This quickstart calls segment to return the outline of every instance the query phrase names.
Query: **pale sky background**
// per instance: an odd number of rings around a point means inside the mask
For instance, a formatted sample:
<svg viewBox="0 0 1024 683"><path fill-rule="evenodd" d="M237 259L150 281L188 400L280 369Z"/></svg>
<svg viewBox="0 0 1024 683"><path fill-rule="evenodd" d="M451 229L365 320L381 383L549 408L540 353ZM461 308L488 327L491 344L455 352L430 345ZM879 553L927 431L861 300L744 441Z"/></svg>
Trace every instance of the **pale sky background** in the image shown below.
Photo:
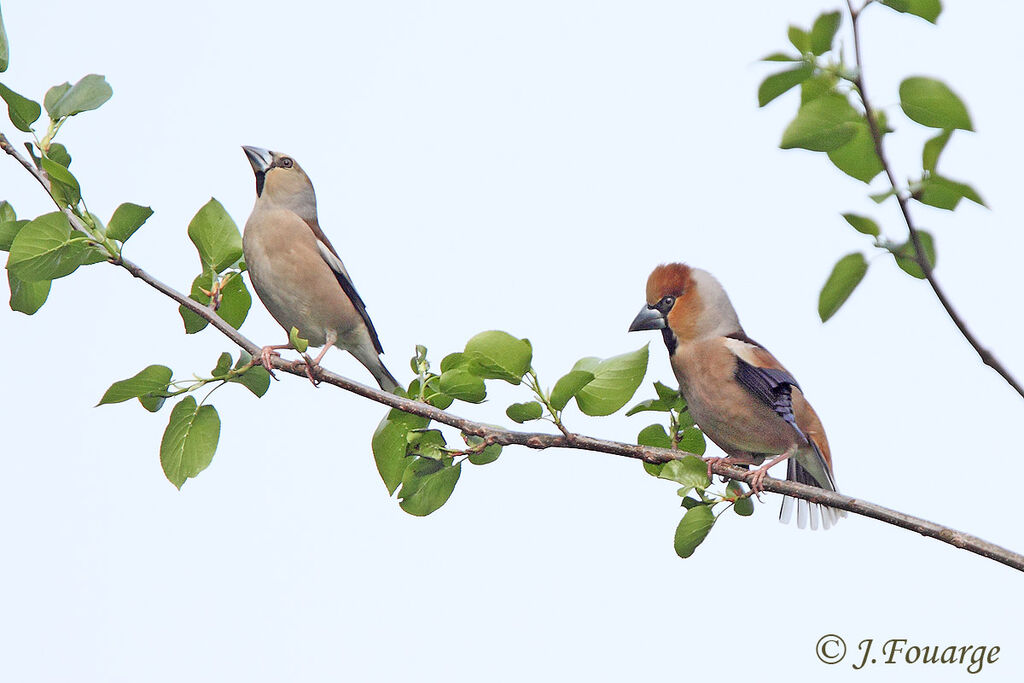
<svg viewBox="0 0 1024 683"><path fill-rule="evenodd" d="M672 376L658 335L626 334L654 264L678 259L709 269L724 283L749 334L770 348L795 374L826 424L840 490L1024 550L1018 481L1024 404L962 341L930 292L879 253L860 289L828 325L816 318L817 293L837 258L870 245L839 218L842 211L867 212L902 240L895 202L878 207L821 155L776 148L797 104L794 93L759 111L756 86L769 69L756 60L786 45L786 27L840 5L807 0L764 3L596 2L64 2L3 3L12 61L1 82L40 101L47 87L91 73L104 73L115 89L108 105L70 121L61 133L92 210L106 219L123 200L152 205L157 213L129 243L125 254L168 283L187 290L199 264L184 229L196 210L215 195L242 226L254 200L253 176L239 145L263 146L295 155L316 184L321 220L369 307L393 373L407 383L414 344L426 343L435 362L479 331L498 328L532 339L535 367L548 386L584 355L611 356L651 342L650 372L638 399ZM55 284L47 305L32 319L3 308L0 324L7 351L0 402L4 474L0 486L0 679L12 681L368 681L681 680L708 675L763 680L963 680L963 666L881 665L853 672L856 642L902 637L917 645L999 645L1000 661L985 667L985 680L1022 680L1021 575L1007 567L856 515L824 534L777 523L778 496L768 495L751 520L727 515L691 560L677 559L671 541L681 513L673 484L648 477L636 462L597 453L509 450L493 466L467 468L449 504L426 520L410 517L388 498L373 463L368 441L385 409L352 395L287 376L259 401L241 387L217 391L222 440L211 468L177 492L161 473L157 450L169 412L150 415L135 403L93 408L108 385L156 362L172 366L178 376L207 372L231 345L213 330L186 338L173 303L116 268L97 264ZM1020 217L1021 6L949 1L938 27L877 7L863 19L869 92L898 130L889 143L900 178L916 172L925 130L901 117L896 90L905 75L937 75L965 98L978 133L956 133L939 168L976 186L993 210L967 205L955 214L915 206L915 216L937 236L940 280L973 329L1019 377L1024 374L1018 255L1024 248ZM52 209L33 179L7 158L0 160L0 193L26 218ZM574 431L629 441L650 421L644 416L588 419L572 407L565 418ZM504 421L504 407L528 393L496 386L490 403L458 410L485 421ZM242 332L261 343L279 343L284 334L257 302ZM814 645L827 632L844 636L852 653L832 668L817 661ZM347 354L331 351L326 366L367 383L370 376ZM0 125L13 142L24 139L8 122Z"/></svg>

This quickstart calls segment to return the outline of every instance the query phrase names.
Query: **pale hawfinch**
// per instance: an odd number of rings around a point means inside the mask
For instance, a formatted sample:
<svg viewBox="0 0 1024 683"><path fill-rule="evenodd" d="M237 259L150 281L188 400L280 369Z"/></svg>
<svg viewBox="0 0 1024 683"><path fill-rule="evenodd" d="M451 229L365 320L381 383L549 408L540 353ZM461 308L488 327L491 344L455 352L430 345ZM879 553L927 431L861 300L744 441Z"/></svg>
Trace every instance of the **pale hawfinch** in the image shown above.
<svg viewBox="0 0 1024 683"><path fill-rule="evenodd" d="M722 462L741 465L761 465L751 482L753 492L759 492L768 468L788 458L787 479L835 491L830 450L821 422L790 373L766 349L745 334L727 294L717 280L706 271L677 263L658 266L650 275L647 285L647 304L631 323L630 331L660 329L670 356L671 365L692 418L705 434L728 455ZM788 522L795 506L798 526L817 528L819 516L825 529L847 513L785 496L779 518Z"/></svg>
<svg viewBox="0 0 1024 683"><path fill-rule="evenodd" d="M375 329L344 265L318 223L314 188L309 178L291 156L245 145L244 150L255 174L257 200L244 228L243 241L244 257L254 289L271 314L287 332L296 327L300 337L308 340L311 346L324 348L312 362L307 358L306 373L315 384L313 372L332 345L348 351L368 369L383 390L390 391L400 386L378 357L383 351ZM269 371L271 357L277 349L290 348L290 343L263 347L260 360Z"/></svg>

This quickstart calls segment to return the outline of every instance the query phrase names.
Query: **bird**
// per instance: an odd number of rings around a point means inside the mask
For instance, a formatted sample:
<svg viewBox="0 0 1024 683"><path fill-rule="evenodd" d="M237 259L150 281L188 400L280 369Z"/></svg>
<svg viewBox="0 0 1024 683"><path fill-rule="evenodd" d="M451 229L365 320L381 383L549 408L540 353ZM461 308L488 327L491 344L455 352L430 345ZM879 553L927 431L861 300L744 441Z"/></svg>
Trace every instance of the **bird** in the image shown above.
<svg viewBox="0 0 1024 683"><path fill-rule="evenodd" d="M704 458L711 464L718 461L742 466L761 465L750 481L752 494L760 493L768 468L787 459L787 480L836 491L830 448L821 422L795 379L769 351L746 335L727 293L717 279L707 271L680 263L670 263L657 266L647 279L646 303L629 327L629 331L661 330L671 364L692 418L706 436L727 454L727 458ZM819 516L825 529L847 513L786 496L783 501L779 519L788 523L796 507L798 527L817 528Z"/></svg>
<svg viewBox="0 0 1024 683"><path fill-rule="evenodd" d="M383 350L374 326L346 268L318 222L315 192L311 180L292 156L253 146L242 146L256 179L256 202L244 228L242 242L244 259L255 292L276 321L288 332L294 327L312 347L324 347L313 361L305 354L307 376L316 386L314 372L331 346L347 350L370 372L383 391L391 392L400 385L380 359ZM277 350L292 347L290 343L262 347L259 362L270 371L272 356L278 355Z"/></svg>

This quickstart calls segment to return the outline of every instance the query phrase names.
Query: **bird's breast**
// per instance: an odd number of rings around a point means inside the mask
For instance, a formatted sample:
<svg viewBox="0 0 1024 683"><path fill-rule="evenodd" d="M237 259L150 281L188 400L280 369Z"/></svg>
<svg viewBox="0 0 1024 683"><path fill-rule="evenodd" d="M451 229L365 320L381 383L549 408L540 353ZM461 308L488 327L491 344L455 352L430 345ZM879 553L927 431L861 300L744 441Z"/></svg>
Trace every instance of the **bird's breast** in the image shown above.
<svg viewBox="0 0 1024 683"><path fill-rule="evenodd" d="M731 455L750 454L779 454L800 441L798 434L785 420L735 380L736 358L725 346L711 342L680 344L671 360L674 372L680 384L680 390L687 402L689 411L695 422L709 438Z"/></svg>

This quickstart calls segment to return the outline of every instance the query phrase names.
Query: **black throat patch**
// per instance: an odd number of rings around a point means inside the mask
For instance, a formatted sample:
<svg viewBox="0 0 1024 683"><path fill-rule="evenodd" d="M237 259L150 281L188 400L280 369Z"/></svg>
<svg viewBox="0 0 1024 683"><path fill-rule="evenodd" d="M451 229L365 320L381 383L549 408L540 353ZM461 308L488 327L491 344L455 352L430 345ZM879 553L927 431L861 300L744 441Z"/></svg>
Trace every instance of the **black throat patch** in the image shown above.
<svg viewBox="0 0 1024 683"><path fill-rule="evenodd" d="M673 356L678 345L677 337L669 327L665 327L661 329L664 342L668 350L669 357Z"/></svg>
<svg viewBox="0 0 1024 683"><path fill-rule="evenodd" d="M256 185L256 192L258 197L261 197L264 186L266 173L263 171L255 171Z"/></svg>

